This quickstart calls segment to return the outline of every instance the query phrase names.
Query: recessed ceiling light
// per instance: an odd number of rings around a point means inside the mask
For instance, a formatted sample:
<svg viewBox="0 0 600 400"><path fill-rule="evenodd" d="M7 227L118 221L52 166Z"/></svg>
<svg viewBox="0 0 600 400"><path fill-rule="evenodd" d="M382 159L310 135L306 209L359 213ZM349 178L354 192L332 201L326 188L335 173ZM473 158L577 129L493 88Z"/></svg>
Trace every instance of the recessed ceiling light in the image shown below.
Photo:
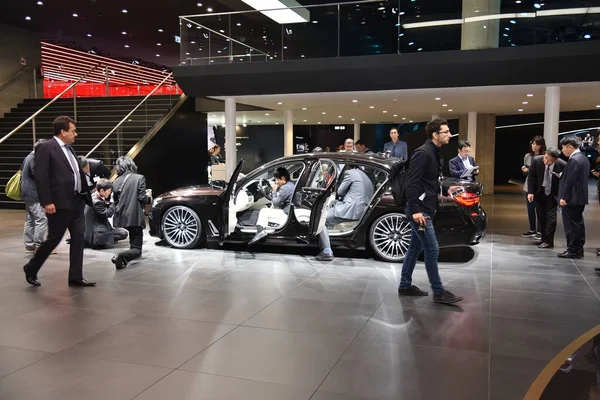
<svg viewBox="0 0 600 400"><path fill-rule="evenodd" d="M522 103L523 105L527 105L529 103L527 101L523 101Z"/></svg>
<svg viewBox="0 0 600 400"><path fill-rule="evenodd" d="M534 94L527 94L527 97L534 97Z"/></svg>
<svg viewBox="0 0 600 400"><path fill-rule="evenodd" d="M305 111L308 109L305 107L304 107L301 109Z"/></svg>
<svg viewBox="0 0 600 400"><path fill-rule="evenodd" d="M236 25L238 26L238 27L242 25L242 24L238 22Z"/></svg>
<svg viewBox="0 0 600 400"><path fill-rule="evenodd" d="M521 0L516 0L516 4L521 4Z"/></svg>
<svg viewBox="0 0 600 400"><path fill-rule="evenodd" d="M358 103L358 100L352 100L353 103Z"/></svg>
<svg viewBox="0 0 600 400"><path fill-rule="evenodd" d="M78 17L78 14L77 13L73 13L72 16L74 17Z"/></svg>
<svg viewBox="0 0 600 400"><path fill-rule="evenodd" d="M388 112L385 110L381 112L386 113Z"/></svg>
<svg viewBox="0 0 600 400"><path fill-rule="evenodd" d="M522 109L518 109L518 112L522 112L524 110Z"/></svg>
<svg viewBox="0 0 600 400"><path fill-rule="evenodd" d="M283 105L285 103L281 102L276 103L279 105Z"/></svg>
<svg viewBox="0 0 600 400"><path fill-rule="evenodd" d="M260 121L256 121L259 123L263 122L259 120Z"/></svg>
<svg viewBox="0 0 600 400"><path fill-rule="evenodd" d="M585 34L584 37L586 39L591 39L591 35L589 34Z"/></svg>
<svg viewBox="0 0 600 400"><path fill-rule="evenodd" d="M442 107L448 107L448 105L446 104L442 104Z"/></svg>
<svg viewBox="0 0 600 400"><path fill-rule="evenodd" d="M436 101L440 101L441 99L441 97L436 97L435 99Z"/></svg>
<svg viewBox="0 0 600 400"><path fill-rule="evenodd" d="M126 35L128 33L126 31L122 31L121 33L122 35Z"/></svg>
<svg viewBox="0 0 600 400"><path fill-rule="evenodd" d="M208 9L207 7L207 11L209 12L212 12L213 10L213 9L209 7Z"/></svg>
<svg viewBox="0 0 600 400"><path fill-rule="evenodd" d="M322 112L322 115L326 115L326 112Z"/></svg>
<svg viewBox="0 0 600 400"><path fill-rule="evenodd" d="M397 99L393 99L394 102L397 102L399 100Z"/></svg>
<svg viewBox="0 0 600 400"><path fill-rule="evenodd" d="M160 57L160 54L156 54L156 57Z"/></svg>
<svg viewBox="0 0 600 400"><path fill-rule="evenodd" d="M38 5L43 5L43 2L42 1L38 1L37 4Z"/></svg>
<svg viewBox="0 0 600 400"><path fill-rule="evenodd" d="M193 41L190 41L191 44L195 44L197 42Z"/></svg>
<svg viewBox="0 0 600 400"><path fill-rule="evenodd" d="M202 7L202 3L198 2L200 3L197 3L198 8L199 7Z"/></svg>
<svg viewBox="0 0 600 400"><path fill-rule="evenodd" d="M26 16L25 19L25 20L29 20L27 21L31 20L31 17L30 16Z"/></svg>
<svg viewBox="0 0 600 400"><path fill-rule="evenodd" d="M157 46L161 46L161 43L157 43Z"/></svg>
<svg viewBox="0 0 600 400"><path fill-rule="evenodd" d="M366 121L362 121L363 124L367 122Z"/></svg>
<svg viewBox="0 0 600 400"><path fill-rule="evenodd" d="M368 107L371 109L372 109L376 108L373 106Z"/></svg>
<svg viewBox="0 0 600 400"><path fill-rule="evenodd" d="M128 10L127 9L123 9L122 12L123 13L128 13Z"/></svg>
<svg viewBox="0 0 600 400"><path fill-rule="evenodd" d="M317 20L313 20L312 22L313 24L317 24L319 22Z"/></svg>
<svg viewBox="0 0 600 400"><path fill-rule="evenodd" d="M338 118L342 118L341 114L339 117L338 115Z"/></svg>
<svg viewBox="0 0 600 400"><path fill-rule="evenodd" d="M453 109L448 109L448 112L453 112Z"/></svg>
<svg viewBox="0 0 600 400"><path fill-rule="evenodd" d="M269 113L265 113L265 116L269 116L270 114Z"/></svg>
<svg viewBox="0 0 600 400"><path fill-rule="evenodd" d="M307 122L307 120L303 120L303 122Z"/></svg>
<svg viewBox="0 0 600 400"><path fill-rule="evenodd" d="M89 33L88 32L87 37L92 37L92 35L93 34Z"/></svg>
<svg viewBox="0 0 600 400"><path fill-rule="evenodd" d="M158 32L162 33L163 31L163 29L158 29Z"/></svg>
<svg viewBox="0 0 600 400"><path fill-rule="evenodd" d="M396 114L392 115L395 117L398 117L398 115Z"/></svg>
<svg viewBox="0 0 600 400"><path fill-rule="evenodd" d="M409 123L413 123L413 120L410 120Z"/></svg>
<svg viewBox="0 0 600 400"><path fill-rule="evenodd" d="M352 118L351 121L355 121L355 118Z"/></svg>
<svg viewBox="0 0 600 400"><path fill-rule="evenodd" d="M243 127L247 127L247 124L245 123L244 122Z"/></svg>
<svg viewBox="0 0 600 400"><path fill-rule="evenodd" d="M131 46L127 45L124 45L125 48L129 48Z"/></svg>
<svg viewBox="0 0 600 400"><path fill-rule="evenodd" d="M220 33L224 33L226 32L222 29L221 28Z"/></svg>
<svg viewBox="0 0 600 400"><path fill-rule="evenodd" d="M187 52L184 54L189 56L190 54L191 53Z"/></svg>
<svg viewBox="0 0 600 400"><path fill-rule="evenodd" d="M405 116L404 118L403 116L402 120L406 120Z"/></svg>
<svg viewBox="0 0 600 400"><path fill-rule="evenodd" d="M318 124L321 124L321 122L318 122Z"/></svg>
<svg viewBox="0 0 600 400"><path fill-rule="evenodd" d="M600 104L595 106L597 107L595 108L600 108Z"/></svg>
<svg viewBox="0 0 600 400"><path fill-rule="evenodd" d="M276 121L275 125L279 125L278 121L277 123Z"/></svg>

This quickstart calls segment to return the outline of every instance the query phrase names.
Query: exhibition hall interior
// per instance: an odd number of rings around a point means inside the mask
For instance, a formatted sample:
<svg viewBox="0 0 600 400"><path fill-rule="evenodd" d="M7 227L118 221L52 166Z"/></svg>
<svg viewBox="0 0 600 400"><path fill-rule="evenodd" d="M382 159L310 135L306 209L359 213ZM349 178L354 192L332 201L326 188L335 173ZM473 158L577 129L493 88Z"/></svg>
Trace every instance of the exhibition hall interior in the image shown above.
<svg viewBox="0 0 600 400"><path fill-rule="evenodd" d="M600 55L600 0L173 0L169 2L77 0L24 0L0 5L0 399L231 400L600 399L600 80L596 69Z"/></svg>

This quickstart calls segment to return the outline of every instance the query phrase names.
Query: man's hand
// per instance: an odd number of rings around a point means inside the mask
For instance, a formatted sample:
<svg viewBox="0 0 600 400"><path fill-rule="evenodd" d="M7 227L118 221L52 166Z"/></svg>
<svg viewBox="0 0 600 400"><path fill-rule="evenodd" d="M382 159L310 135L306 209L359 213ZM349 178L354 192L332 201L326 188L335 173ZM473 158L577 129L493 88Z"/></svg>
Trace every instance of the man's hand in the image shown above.
<svg viewBox="0 0 600 400"><path fill-rule="evenodd" d="M417 223L422 226L425 226L427 221L425 217L422 213L417 213L412 215L413 220Z"/></svg>
<svg viewBox="0 0 600 400"><path fill-rule="evenodd" d="M528 173L529 169L528 167L524 166L523 165L521 169L523 173Z"/></svg>
<svg viewBox="0 0 600 400"><path fill-rule="evenodd" d="M44 210L46 214L55 214L56 212L56 208L54 204L51 204L44 206Z"/></svg>
<svg viewBox="0 0 600 400"><path fill-rule="evenodd" d="M559 203L561 207L565 207L567 204L567 203L564 199L560 199L560 202Z"/></svg>
<svg viewBox="0 0 600 400"><path fill-rule="evenodd" d="M474 175L478 175L479 171L479 169L475 169L472 173Z"/></svg>
<svg viewBox="0 0 600 400"><path fill-rule="evenodd" d="M592 174L596 177L600 177L600 172L596 171L597 170L592 170Z"/></svg>
<svg viewBox="0 0 600 400"><path fill-rule="evenodd" d="M528 202L532 203L534 200L534 195L532 194L528 194L527 197Z"/></svg>
<svg viewBox="0 0 600 400"><path fill-rule="evenodd" d="M279 188L278 187L277 183L275 183L271 186L273 191L275 191Z"/></svg>

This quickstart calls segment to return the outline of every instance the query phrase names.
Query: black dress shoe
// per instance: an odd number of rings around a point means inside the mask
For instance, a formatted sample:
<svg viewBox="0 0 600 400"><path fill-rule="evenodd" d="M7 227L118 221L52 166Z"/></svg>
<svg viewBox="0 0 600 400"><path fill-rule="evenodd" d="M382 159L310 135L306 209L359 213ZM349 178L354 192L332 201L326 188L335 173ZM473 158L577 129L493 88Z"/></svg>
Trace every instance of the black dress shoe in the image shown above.
<svg viewBox="0 0 600 400"><path fill-rule="evenodd" d="M116 269L122 269L126 268L127 264L127 262L125 261L117 255L114 255L111 260L113 264L115 264Z"/></svg>
<svg viewBox="0 0 600 400"><path fill-rule="evenodd" d="M455 295L447 290L443 292L438 294L434 294L434 302L438 303L451 305L452 304L459 302L463 300L463 297Z"/></svg>
<svg viewBox="0 0 600 400"><path fill-rule="evenodd" d="M35 277L29 274L27 270L27 266L26 264L23 268L23 270L25 274L26 282L33 286L37 286L37 287L41 286L41 282Z"/></svg>
<svg viewBox="0 0 600 400"><path fill-rule="evenodd" d="M96 285L96 282L90 281L84 280L86 279L83 279L79 280L73 280L69 281L68 285L70 286L79 287L91 287Z"/></svg>
<svg viewBox="0 0 600 400"><path fill-rule="evenodd" d="M596 252L597 256L600 256L600 248L596 248Z"/></svg>
<svg viewBox="0 0 600 400"><path fill-rule="evenodd" d="M573 259L580 259L583 257L582 254L572 253L567 252L563 252L556 255L560 258Z"/></svg>
<svg viewBox="0 0 600 400"><path fill-rule="evenodd" d="M424 291L420 289L417 286L413 285L408 288L399 288L398 290L398 294L404 296L428 296L428 292Z"/></svg>
<svg viewBox="0 0 600 400"><path fill-rule="evenodd" d="M543 249L553 248L554 246L553 244L549 243L543 243L539 244L538 248Z"/></svg>
<svg viewBox="0 0 600 400"><path fill-rule="evenodd" d="M535 245L539 245L543 244L543 240L541 239L536 239L534 242Z"/></svg>

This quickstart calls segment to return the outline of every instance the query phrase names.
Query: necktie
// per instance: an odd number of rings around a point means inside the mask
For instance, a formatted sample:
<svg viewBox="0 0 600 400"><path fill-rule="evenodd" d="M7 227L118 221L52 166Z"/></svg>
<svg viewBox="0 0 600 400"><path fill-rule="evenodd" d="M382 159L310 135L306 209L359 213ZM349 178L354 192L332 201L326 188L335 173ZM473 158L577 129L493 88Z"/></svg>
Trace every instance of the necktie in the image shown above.
<svg viewBox="0 0 600 400"><path fill-rule="evenodd" d="M547 196L550 195L551 191L552 180L550 171L550 167L546 165L545 167L545 171L543 184L545 189L545 193Z"/></svg>
<svg viewBox="0 0 600 400"><path fill-rule="evenodd" d="M81 193L81 178L79 172L78 164L77 160L74 155L73 151L71 147L67 145L65 145L67 152L69 163L74 173L75 183L75 188L74 186L75 191Z"/></svg>

